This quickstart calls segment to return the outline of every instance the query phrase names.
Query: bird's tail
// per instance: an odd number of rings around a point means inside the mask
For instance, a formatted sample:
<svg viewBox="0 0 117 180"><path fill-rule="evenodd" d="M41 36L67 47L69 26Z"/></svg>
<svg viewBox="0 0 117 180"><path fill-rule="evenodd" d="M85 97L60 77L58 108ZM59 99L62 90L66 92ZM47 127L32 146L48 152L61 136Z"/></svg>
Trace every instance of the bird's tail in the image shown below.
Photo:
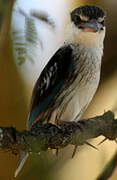
<svg viewBox="0 0 117 180"><path fill-rule="evenodd" d="M14 177L16 177L17 176L24 165L24 164L26 161L29 155L27 152L23 152L20 159L18 166L15 172Z"/></svg>

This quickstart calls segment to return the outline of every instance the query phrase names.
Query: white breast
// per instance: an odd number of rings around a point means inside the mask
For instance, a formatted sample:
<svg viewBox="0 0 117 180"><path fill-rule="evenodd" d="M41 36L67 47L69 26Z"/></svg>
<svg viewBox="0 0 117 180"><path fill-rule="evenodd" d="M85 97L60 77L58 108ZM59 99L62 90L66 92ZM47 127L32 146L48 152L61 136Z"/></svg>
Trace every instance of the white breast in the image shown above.
<svg viewBox="0 0 117 180"><path fill-rule="evenodd" d="M75 47L74 53L75 55L75 57L79 57L79 53L76 53L80 51L80 58L78 59L76 59L76 71L78 71L77 77L76 79L70 87L64 92L65 93L70 95L66 96L63 102L55 112L54 115L58 117L59 119L57 120L72 121L77 121L81 116L91 101L97 89L99 82L100 76L100 72L101 60L102 54L99 49L91 48L89 49L82 46L80 47Z"/></svg>

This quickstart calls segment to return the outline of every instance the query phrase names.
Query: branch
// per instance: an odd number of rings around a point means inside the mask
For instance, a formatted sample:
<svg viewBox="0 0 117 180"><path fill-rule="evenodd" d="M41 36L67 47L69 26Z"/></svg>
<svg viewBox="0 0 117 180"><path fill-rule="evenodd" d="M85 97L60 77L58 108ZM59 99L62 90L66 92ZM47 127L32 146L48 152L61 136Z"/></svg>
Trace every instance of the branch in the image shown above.
<svg viewBox="0 0 117 180"><path fill-rule="evenodd" d="M66 124L56 125L50 123L42 124L41 125L37 127L33 127L30 131L26 130L22 131L19 131L12 127L0 127L0 148L5 151L9 151L13 153L14 154L18 154L20 150L21 151L30 152L36 152L36 153L50 149L59 149L63 148L69 144L76 145L74 146L79 146L84 144L88 142L86 141L91 138L95 138L101 135L105 136L106 138L111 140L115 140L117 136L117 119L114 118L114 114L110 111L109 111L102 114L104 115L94 117L94 118L85 119L77 122L78 123L70 123Z"/></svg>

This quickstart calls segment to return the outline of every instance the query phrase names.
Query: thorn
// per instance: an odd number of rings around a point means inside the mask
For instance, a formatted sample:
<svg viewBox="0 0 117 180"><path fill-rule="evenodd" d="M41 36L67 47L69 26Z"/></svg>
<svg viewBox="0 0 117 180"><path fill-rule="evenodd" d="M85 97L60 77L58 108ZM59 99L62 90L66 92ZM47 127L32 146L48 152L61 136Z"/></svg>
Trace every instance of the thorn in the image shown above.
<svg viewBox="0 0 117 180"><path fill-rule="evenodd" d="M98 148L97 148L88 142L86 141L85 143L96 150L98 150Z"/></svg>
<svg viewBox="0 0 117 180"><path fill-rule="evenodd" d="M78 145L75 145L72 155L72 158L75 156Z"/></svg>
<svg viewBox="0 0 117 180"><path fill-rule="evenodd" d="M58 154L59 150L57 148L56 150L56 156L58 156Z"/></svg>
<svg viewBox="0 0 117 180"><path fill-rule="evenodd" d="M101 142L98 143L98 146L105 142L107 139L108 138L104 138Z"/></svg>

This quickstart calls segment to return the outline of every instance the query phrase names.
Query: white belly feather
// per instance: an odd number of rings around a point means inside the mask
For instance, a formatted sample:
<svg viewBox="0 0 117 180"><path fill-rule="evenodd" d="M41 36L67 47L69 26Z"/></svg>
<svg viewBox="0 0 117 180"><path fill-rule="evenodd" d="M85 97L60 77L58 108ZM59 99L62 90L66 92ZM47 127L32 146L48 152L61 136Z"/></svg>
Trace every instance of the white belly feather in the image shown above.
<svg viewBox="0 0 117 180"><path fill-rule="evenodd" d="M91 101L97 89L99 83L100 75L101 60L102 54L102 49L92 48L88 48L81 46L75 46L74 49L74 56L76 57L75 62L76 60L76 70L77 76L75 80L72 85L71 85L60 95L59 99L63 97L64 95L64 100L55 110L52 114L51 119L51 121L55 120L55 119L67 121L78 121L81 116ZM76 58L79 57L81 58ZM65 95L68 94L70 95ZM80 53L80 57L79 55Z"/></svg>
<svg viewBox="0 0 117 180"><path fill-rule="evenodd" d="M84 85L86 86L81 86L76 89L71 100L67 105L64 112L61 117L61 120L72 121L78 121L88 106L92 99L97 89L99 82L99 72L97 75L97 80L96 78L94 83L94 81L89 83L89 84Z"/></svg>

